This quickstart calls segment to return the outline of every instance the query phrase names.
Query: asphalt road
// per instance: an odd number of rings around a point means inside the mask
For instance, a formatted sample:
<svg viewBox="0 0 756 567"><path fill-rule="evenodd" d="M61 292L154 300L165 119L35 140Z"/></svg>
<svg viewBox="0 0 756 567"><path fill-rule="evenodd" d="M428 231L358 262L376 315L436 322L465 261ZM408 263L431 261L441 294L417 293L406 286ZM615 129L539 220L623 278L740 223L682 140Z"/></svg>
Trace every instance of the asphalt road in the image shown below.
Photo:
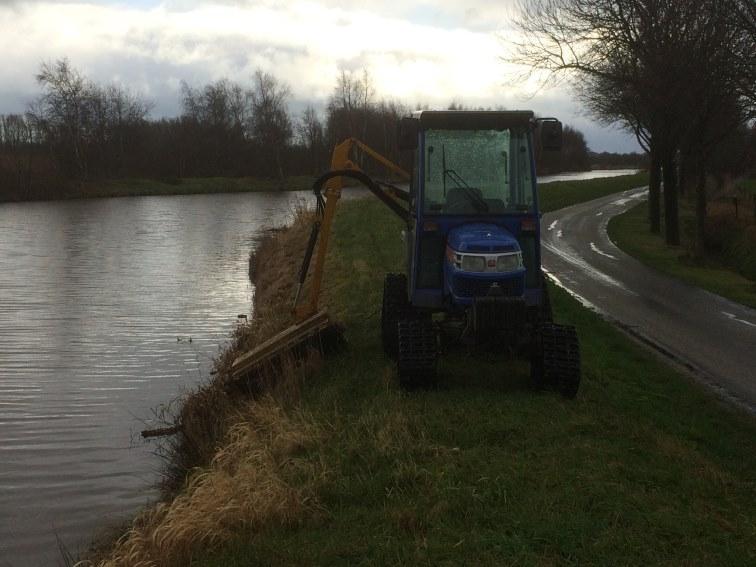
<svg viewBox="0 0 756 567"><path fill-rule="evenodd" d="M756 412L756 311L649 269L617 248L607 236L606 228L610 218L621 213L647 197L647 190L643 187L573 206L543 215L542 223L543 265L557 282L580 300L640 339L687 368L698 378L716 390L721 396Z"/></svg>

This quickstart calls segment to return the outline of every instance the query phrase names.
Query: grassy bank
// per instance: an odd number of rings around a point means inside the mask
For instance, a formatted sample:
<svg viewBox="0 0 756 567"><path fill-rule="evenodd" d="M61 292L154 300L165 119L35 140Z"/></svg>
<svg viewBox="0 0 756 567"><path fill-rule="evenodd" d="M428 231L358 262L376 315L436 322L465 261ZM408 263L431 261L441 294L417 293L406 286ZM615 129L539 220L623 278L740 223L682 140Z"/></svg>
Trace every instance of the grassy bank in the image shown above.
<svg viewBox="0 0 756 567"><path fill-rule="evenodd" d="M444 358L439 389L404 395L397 387L392 364L381 353L378 329L382 272L400 269L399 225L377 203L363 202L345 205L338 220L329 277L329 301L348 326L349 351L331 361L302 388L298 403L321 428L321 443L303 456L327 471L311 486L322 510L293 529L267 529L242 537L220 552L197 560L198 565L379 563L384 564L545 564L568 563L623 564L746 564L755 561L756 428L752 421L724 408L711 397L558 290L553 289L557 319L578 325L584 351L584 384L576 402L566 402L555 395L530 392L526 364L460 351Z"/></svg>
<svg viewBox="0 0 756 567"><path fill-rule="evenodd" d="M680 210L681 230L681 246L670 246L665 244L662 236L651 234L648 229L648 206L645 202L610 220L608 227L608 235L620 248L650 267L659 271L737 302L756 308L756 225L748 224L748 220L736 221L726 205L719 208L715 205L711 206L710 231L715 247L703 258L695 258L691 253L694 223L693 210L684 203Z"/></svg>
<svg viewBox="0 0 756 567"><path fill-rule="evenodd" d="M118 179L84 183L79 190L72 193L71 197L76 198L109 197L163 195L198 194L236 192L263 192L284 190L308 190L312 188L313 176L294 176L283 180L246 177L235 178L229 177L189 178L165 180L143 179Z"/></svg>
<svg viewBox="0 0 756 567"><path fill-rule="evenodd" d="M184 445L203 445L202 453L183 465L197 464L177 499L143 513L104 565L134 565L152 560L164 565L335 564L692 564L749 564L756 561L756 427L752 420L725 407L556 288L551 289L557 320L577 325L583 347L583 386L576 400L568 402L551 393L533 393L528 387L528 366L522 362L458 349L443 359L438 388L408 394L399 390L393 365L382 353L378 331L383 272L401 270L400 223L377 201L344 202L337 218L325 285L328 310L346 324L348 349L321 365L315 359L267 384L252 402L219 392L231 354L221 358L213 385L186 401L183 433ZM300 256L308 227L300 224L269 236L257 250L258 323L237 336L235 347L243 349L284 324L296 266L272 260Z"/></svg>
<svg viewBox="0 0 756 567"><path fill-rule="evenodd" d="M607 178L573 181L558 181L539 186L539 204L542 212L548 212L578 203L598 198L607 195L643 186L648 184L648 175L645 171L637 174Z"/></svg>

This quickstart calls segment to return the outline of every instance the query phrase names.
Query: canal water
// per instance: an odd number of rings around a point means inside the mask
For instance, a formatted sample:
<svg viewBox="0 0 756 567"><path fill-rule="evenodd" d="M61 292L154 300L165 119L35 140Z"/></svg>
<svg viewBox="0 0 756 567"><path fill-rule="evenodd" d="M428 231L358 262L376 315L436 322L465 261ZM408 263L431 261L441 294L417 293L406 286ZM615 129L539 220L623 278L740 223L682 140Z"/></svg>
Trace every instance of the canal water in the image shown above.
<svg viewBox="0 0 756 567"><path fill-rule="evenodd" d="M95 532L124 520L156 496L155 487L161 465L152 444L140 441L139 431L154 424L154 409L208 379L213 359L233 329L238 314L248 314L254 290L247 277L248 255L260 230L288 223L297 203L313 201L308 192L284 192L123 198L27 203L0 204L0 567L54 565L59 561L58 541L73 553L86 547ZM583 178L603 173L587 172Z"/></svg>

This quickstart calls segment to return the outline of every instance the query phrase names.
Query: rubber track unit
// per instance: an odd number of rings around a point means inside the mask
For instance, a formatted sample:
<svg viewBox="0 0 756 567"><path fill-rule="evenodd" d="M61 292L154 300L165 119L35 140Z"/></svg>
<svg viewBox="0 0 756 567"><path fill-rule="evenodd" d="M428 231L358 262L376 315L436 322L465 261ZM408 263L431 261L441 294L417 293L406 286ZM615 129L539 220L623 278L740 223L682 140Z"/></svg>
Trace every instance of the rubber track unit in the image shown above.
<svg viewBox="0 0 756 567"><path fill-rule="evenodd" d="M399 379L402 386L406 388L411 388L429 384L435 381L438 350L437 333L433 322L428 319L416 319L414 320L403 320L398 323L398 343L397 364Z"/></svg>
<svg viewBox="0 0 756 567"><path fill-rule="evenodd" d="M554 387L566 398L574 398L578 392L580 381L580 351L578 338L575 327L544 322L537 331L537 351L532 362L533 379L537 387L549 386Z"/></svg>
<svg viewBox="0 0 756 567"><path fill-rule="evenodd" d="M400 320L407 319L410 308L407 296L407 280L405 274L396 274L390 273L385 276L384 282L381 318L381 335L384 352L392 358L396 358L398 350L398 332L397 325Z"/></svg>

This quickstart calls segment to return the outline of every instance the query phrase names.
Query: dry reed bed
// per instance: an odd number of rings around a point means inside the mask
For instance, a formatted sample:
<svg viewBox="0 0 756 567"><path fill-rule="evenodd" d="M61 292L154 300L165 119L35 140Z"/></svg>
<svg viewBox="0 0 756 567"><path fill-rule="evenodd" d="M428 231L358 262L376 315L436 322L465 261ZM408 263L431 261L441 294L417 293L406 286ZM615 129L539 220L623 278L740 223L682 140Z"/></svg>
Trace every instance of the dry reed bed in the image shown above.
<svg viewBox="0 0 756 567"><path fill-rule="evenodd" d="M164 443L162 450L166 465L163 489L165 498L138 515L126 533L103 556L78 562L76 567L138 567L187 565L198 552L205 552L242 535L252 536L256 530L269 525L294 525L319 510L314 487L326 474L318 458L311 458L324 438L315 423L297 407L300 382L319 363L316 354L303 361L286 361L283 366L258 377L256 384L246 384L247 396L236 387L229 388L231 363L239 355L292 323L291 306L298 270L311 225L312 214L299 210L291 227L264 233L250 259L250 277L255 284L254 317L250 324L241 326L235 331L230 345L215 361L214 378L173 405L177 410L165 412L167 425L178 425L178 433Z"/></svg>

